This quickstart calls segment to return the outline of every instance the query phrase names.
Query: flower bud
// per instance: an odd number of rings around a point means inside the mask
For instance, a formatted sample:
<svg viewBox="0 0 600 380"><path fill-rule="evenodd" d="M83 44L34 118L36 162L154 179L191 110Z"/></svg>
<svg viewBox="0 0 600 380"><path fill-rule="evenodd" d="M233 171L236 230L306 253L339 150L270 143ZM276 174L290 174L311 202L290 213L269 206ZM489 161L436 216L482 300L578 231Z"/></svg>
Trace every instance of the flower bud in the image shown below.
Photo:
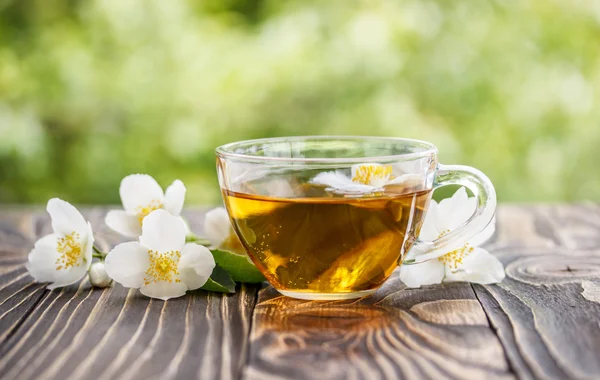
<svg viewBox="0 0 600 380"><path fill-rule="evenodd" d="M110 286L112 282L112 280L108 275L105 269L104 263L100 262L96 262L91 265L89 272L89 278L90 282L94 287L103 288Z"/></svg>

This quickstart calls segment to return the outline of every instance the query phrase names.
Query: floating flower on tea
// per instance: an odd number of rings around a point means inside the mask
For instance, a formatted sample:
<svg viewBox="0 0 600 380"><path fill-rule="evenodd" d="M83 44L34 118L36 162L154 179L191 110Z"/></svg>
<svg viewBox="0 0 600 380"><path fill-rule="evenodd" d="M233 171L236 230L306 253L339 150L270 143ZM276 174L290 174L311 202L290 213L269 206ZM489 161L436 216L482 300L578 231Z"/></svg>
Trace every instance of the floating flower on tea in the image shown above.
<svg viewBox="0 0 600 380"><path fill-rule="evenodd" d="M139 288L143 295L164 300L184 295L186 291L200 288L206 283L215 267L215 261L212 254L206 247L193 243L185 243L186 235L186 228L184 222L179 218L162 209L158 209L152 212L142 220L142 233L138 242L129 242L120 244L108 253L105 262L105 268L109 276L122 285L129 288Z"/></svg>
<svg viewBox="0 0 600 380"><path fill-rule="evenodd" d="M352 195L367 194L383 191L385 186L402 183L411 179L415 175L406 174L395 177L392 173L392 165L384 165L377 163L366 163L351 166L351 177L348 176L342 171L321 172L311 180L311 184L327 186L327 190L335 193Z"/></svg>
<svg viewBox="0 0 600 380"><path fill-rule="evenodd" d="M465 281L484 284L500 282L505 276L503 266L497 258L484 249L477 246L488 240L493 234L495 230L495 220L481 232L481 233L462 247L456 250L417 264L403 265L400 270L400 278L408 287L416 287L444 282ZM476 201L474 197L469 198L464 188L460 188L451 198L442 200L439 204L432 200L419 236L422 240L433 240L442 236L462 225L474 213L476 206ZM414 259L410 251L406 259Z"/></svg>
<svg viewBox="0 0 600 380"><path fill-rule="evenodd" d="M155 210L159 209L163 209L175 216L179 216L184 204L186 189L182 181L176 180L168 187L165 193L153 177L145 174L133 174L122 179L119 191L124 210L114 210L109 212L105 219L105 223L113 230L125 236L132 237L138 237L142 232L142 223L145 217Z"/></svg>
<svg viewBox="0 0 600 380"><path fill-rule="evenodd" d="M26 267L31 276L38 282L50 282L49 289L70 285L82 279L86 274L88 269L92 263L93 247L94 239L91 226L76 208L69 203L57 198L53 198L48 201L47 210L51 218L53 233L38 240L29 255Z"/></svg>

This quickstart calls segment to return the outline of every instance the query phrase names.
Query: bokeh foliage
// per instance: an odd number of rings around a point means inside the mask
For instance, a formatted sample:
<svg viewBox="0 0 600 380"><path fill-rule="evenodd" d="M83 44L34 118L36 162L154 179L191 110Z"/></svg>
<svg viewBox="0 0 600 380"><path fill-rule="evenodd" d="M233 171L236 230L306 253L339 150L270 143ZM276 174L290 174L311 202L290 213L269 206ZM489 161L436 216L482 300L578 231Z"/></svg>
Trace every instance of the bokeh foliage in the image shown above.
<svg viewBox="0 0 600 380"><path fill-rule="evenodd" d="M179 177L188 186L188 203L216 203L219 197L214 168L213 147L235 140L271 136L325 134L386 135L426 139L438 145L442 162L474 165L488 174L496 185L501 201L600 200L600 106L600 2L549 0L512 1L380 0L284 1L233 0L185 1L143 0L0 0L0 202L43 202L55 195L76 203L117 203L119 179L132 172L150 173L164 185Z"/></svg>

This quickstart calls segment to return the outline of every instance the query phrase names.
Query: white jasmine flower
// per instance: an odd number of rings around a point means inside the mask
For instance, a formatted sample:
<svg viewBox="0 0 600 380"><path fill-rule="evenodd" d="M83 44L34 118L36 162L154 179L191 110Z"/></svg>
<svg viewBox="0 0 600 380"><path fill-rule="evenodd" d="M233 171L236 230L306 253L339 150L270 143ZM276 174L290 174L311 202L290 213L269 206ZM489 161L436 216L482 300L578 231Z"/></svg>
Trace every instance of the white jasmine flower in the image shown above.
<svg viewBox="0 0 600 380"><path fill-rule="evenodd" d="M29 255L26 267L32 277L39 282L51 282L47 289L52 289L76 283L84 277L92 262L92 256L94 239L91 226L76 208L69 203L57 198L48 200L47 211L51 217L53 233L38 240Z"/></svg>
<svg viewBox="0 0 600 380"><path fill-rule="evenodd" d="M186 189L182 181L176 180L168 187L165 193L153 177L145 174L133 174L124 178L121 182L119 191L124 210L114 210L109 212L105 219L105 223L113 230L125 236L132 237L139 237L142 231L142 225L143 219L153 211L159 209L164 209L175 216L180 216L183 207L186 191Z"/></svg>
<svg viewBox="0 0 600 380"><path fill-rule="evenodd" d="M112 279L108 275L105 268L104 263L100 262L93 263L89 269L89 279L91 284L95 287L101 288L105 288L111 285Z"/></svg>
<svg viewBox="0 0 600 380"><path fill-rule="evenodd" d="M206 213L204 224L204 232L207 238L210 242L212 248L226 249L232 252L246 255L246 253L241 242L233 229L226 209L222 207L218 207Z"/></svg>
<svg viewBox="0 0 600 380"><path fill-rule="evenodd" d="M327 186L327 190L336 193L353 195L374 193L383 191L385 186L402 183L414 177L412 174L406 174L395 177L392 173L392 165L384 165L377 163L367 163L365 164L359 164L351 166L351 176L349 177L342 171L322 172L315 176L311 181L312 184Z"/></svg>
<svg viewBox="0 0 600 380"><path fill-rule="evenodd" d="M154 211L144 218L142 224L142 233L138 242L129 242L117 245L107 256L105 260L105 268L109 276L117 282L128 288L139 288L143 295L164 300L184 295L187 290L197 289L204 285L215 267L215 262L211 253L206 247L193 243L185 244L186 230L184 222L179 218L164 210L160 209Z"/></svg>
<svg viewBox="0 0 600 380"><path fill-rule="evenodd" d="M416 287L444 282L463 281L485 284L500 282L505 276L504 268L498 259L486 250L477 246L488 240L493 234L495 230L495 220L478 235L462 247L454 251L439 255L421 263L401 266L400 279L409 287ZM419 238L428 241L435 240L462 225L474 213L476 206L476 201L474 197L468 198L465 188L461 187L452 197L442 200L439 204L432 200L422 227ZM415 258L409 251L408 259Z"/></svg>
<svg viewBox="0 0 600 380"><path fill-rule="evenodd" d="M234 232L227 212L224 207L217 207L206 213L204 223L204 232L212 247L220 247Z"/></svg>

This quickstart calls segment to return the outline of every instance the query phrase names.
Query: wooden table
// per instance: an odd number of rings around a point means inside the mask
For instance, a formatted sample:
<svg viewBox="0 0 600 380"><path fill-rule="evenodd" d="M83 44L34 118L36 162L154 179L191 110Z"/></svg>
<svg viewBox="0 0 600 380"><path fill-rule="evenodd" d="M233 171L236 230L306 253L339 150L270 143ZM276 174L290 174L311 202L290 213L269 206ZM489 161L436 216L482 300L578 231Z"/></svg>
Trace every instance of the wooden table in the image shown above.
<svg viewBox="0 0 600 380"><path fill-rule="evenodd" d="M274 379L278 378L321 379L440 379L579 378L600 379L600 207L594 204L530 206L502 205L498 211L498 230L488 249L499 257L506 266L507 277L501 284L486 286L457 283L407 290L395 275L374 296L354 302L309 302L284 298L268 286L239 286L237 294L226 296L199 291L167 302L149 299L118 285L104 290L92 288L87 280L61 290L49 291L29 277L23 265L34 241L50 231L49 219L43 210L3 209L0 218L0 379L237 379ZM106 209L90 208L84 213L94 227L99 245L107 249L123 239L108 231L102 222ZM187 212L194 231L201 232L202 210Z"/></svg>

